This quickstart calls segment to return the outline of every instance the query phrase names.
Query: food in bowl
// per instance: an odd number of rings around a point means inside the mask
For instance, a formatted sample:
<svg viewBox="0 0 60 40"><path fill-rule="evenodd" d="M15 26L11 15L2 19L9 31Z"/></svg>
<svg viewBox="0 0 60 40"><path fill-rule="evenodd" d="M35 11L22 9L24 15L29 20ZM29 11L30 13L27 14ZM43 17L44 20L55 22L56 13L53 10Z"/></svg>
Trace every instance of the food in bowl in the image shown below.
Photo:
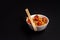
<svg viewBox="0 0 60 40"><path fill-rule="evenodd" d="M34 22L36 26L40 26L46 24L47 22L47 18L46 17L42 17L42 19L40 16L36 15L31 19L33 19L33 23ZM27 23L31 24L30 20L28 19Z"/></svg>
<svg viewBox="0 0 60 40"><path fill-rule="evenodd" d="M35 15L31 15L31 17L33 20L33 21L35 24L38 30L39 31L40 31L46 28L49 22L49 20L46 16L39 14L33 14ZM31 23L28 17L27 17L26 21L28 24L28 26L29 24L31 28Z"/></svg>

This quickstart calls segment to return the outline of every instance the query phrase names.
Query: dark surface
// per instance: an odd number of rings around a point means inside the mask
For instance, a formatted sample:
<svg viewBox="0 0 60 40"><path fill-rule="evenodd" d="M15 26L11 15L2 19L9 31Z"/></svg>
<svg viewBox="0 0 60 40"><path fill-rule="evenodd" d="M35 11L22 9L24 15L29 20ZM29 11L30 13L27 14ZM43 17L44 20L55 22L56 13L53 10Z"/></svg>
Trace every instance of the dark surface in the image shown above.
<svg viewBox="0 0 60 40"><path fill-rule="evenodd" d="M40 1L26 1L28 0L23 1L17 0L19 1L16 1L18 3L14 3L16 2L14 1L2 2L1 10L0 21L1 19L0 24L1 22L0 28L1 26L0 31L0 40L60 40L60 24L59 26L60 18L59 20L60 14L59 16L60 10L59 1L54 1L56 0L52 1L42 1L44 0ZM48 25L46 29L45 30L40 32L36 32L32 31L26 23L25 21L26 17L27 16L25 12L25 8L29 8L29 9L31 13L31 15L35 13L33 12L39 12L44 15L46 15L49 19L50 20Z"/></svg>

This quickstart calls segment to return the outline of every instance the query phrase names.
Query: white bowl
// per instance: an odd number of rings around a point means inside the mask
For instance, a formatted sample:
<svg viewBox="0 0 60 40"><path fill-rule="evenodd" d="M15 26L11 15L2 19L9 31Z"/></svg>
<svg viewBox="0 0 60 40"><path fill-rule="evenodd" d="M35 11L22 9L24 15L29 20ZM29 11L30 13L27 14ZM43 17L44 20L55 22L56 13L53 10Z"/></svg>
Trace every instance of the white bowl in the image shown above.
<svg viewBox="0 0 60 40"><path fill-rule="evenodd" d="M41 31L45 29L47 26L49 22L49 21L48 17L44 16L46 15L36 14L41 17L46 17L47 19L47 23L43 25L37 27L37 31ZM31 24L27 23L32 30L33 30L33 28ZM35 14L30 16L32 17L30 18L32 18L37 15ZM26 23L28 20L28 16L26 19Z"/></svg>

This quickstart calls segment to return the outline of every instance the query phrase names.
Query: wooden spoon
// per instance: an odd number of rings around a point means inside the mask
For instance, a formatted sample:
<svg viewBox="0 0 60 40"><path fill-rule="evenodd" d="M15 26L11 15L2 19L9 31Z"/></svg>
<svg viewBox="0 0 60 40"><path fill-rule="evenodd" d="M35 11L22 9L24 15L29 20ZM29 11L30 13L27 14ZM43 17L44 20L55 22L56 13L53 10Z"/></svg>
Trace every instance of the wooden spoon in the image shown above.
<svg viewBox="0 0 60 40"><path fill-rule="evenodd" d="M32 26L35 32L36 30L37 32L37 29L35 25L35 23L33 23L33 19L31 18L30 13L28 9L29 8L25 9L26 13L27 14L29 19L30 19Z"/></svg>

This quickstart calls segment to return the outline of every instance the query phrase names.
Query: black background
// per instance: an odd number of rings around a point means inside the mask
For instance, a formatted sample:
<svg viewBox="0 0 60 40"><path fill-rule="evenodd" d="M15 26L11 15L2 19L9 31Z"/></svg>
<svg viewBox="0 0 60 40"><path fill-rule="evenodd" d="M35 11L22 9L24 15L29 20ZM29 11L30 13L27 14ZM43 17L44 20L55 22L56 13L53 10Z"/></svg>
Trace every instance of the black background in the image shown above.
<svg viewBox="0 0 60 40"><path fill-rule="evenodd" d="M1 1L1 3L0 7L1 5L0 10L1 10L0 15L0 21L1 19L0 24L1 22L0 29L0 40L60 40L60 27L59 23L60 21L59 16L60 18L59 12L60 14L60 8L59 1L55 0L47 0L49 1L43 0L39 0L41 1L35 0L37 1L33 0L34 1L30 0L31 1L27 0L22 1L20 0L12 0L8 1L4 0L6 1ZM46 15L49 19L50 20L48 25L46 29L43 31L39 32L35 32L31 30L28 26L25 21L26 17L27 16L25 12L25 8L29 8L31 15L35 13L33 12L39 12L44 15Z"/></svg>

